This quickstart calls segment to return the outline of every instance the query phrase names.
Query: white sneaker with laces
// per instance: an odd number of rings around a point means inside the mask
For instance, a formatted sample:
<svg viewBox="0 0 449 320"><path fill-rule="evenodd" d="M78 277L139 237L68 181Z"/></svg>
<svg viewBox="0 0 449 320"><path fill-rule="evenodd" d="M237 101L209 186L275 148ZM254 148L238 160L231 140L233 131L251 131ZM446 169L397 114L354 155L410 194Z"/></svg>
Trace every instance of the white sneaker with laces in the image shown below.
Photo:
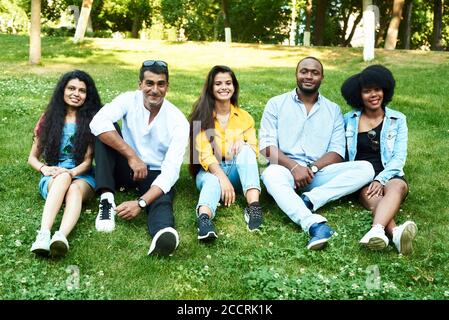
<svg viewBox="0 0 449 320"><path fill-rule="evenodd" d="M64 234L60 231L56 231L53 236L50 242L50 252L51 256L55 257L59 257L64 256L67 252L69 248L69 245L67 240Z"/></svg>
<svg viewBox="0 0 449 320"><path fill-rule="evenodd" d="M172 254L179 245L179 236L177 232L174 228L170 227L166 227L158 231L153 238L147 255L151 255L155 254L163 256L168 256Z"/></svg>
<svg viewBox="0 0 449 320"><path fill-rule="evenodd" d="M100 201L99 207L99 211L96 218L95 225L97 231L102 232L112 232L115 228L115 204L110 202L108 199L104 199Z"/></svg>
<svg viewBox="0 0 449 320"><path fill-rule="evenodd" d="M388 238L385 234L384 228L381 224L376 224L369 230L359 242L361 244L367 247L368 249L373 250L381 250L387 247L389 243L389 239Z"/></svg>
<svg viewBox="0 0 449 320"><path fill-rule="evenodd" d="M413 221L407 221L401 225L394 228L393 231L393 241L399 253L406 255L411 253L413 249L412 243L417 233L418 229L416 225Z"/></svg>
<svg viewBox="0 0 449 320"><path fill-rule="evenodd" d="M49 254L50 250L50 231L48 230L38 230L37 233L36 239L34 243L32 245L30 251L38 255L46 256Z"/></svg>

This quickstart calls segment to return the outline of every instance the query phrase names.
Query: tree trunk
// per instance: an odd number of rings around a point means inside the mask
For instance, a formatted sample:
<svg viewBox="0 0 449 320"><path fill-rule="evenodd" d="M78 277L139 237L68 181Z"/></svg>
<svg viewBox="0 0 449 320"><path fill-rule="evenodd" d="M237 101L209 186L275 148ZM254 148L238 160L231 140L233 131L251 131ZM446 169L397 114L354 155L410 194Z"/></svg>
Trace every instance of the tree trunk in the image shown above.
<svg viewBox="0 0 449 320"><path fill-rule="evenodd" d="M138 13L137 12L133 18L133 20L131 32L131 37L135 39L139 38L139 32L141 29L142 25L142 21Z"/></svg>
<svg viewBox="0 0 449 320"><path fill-rule="evenodd" d="M404 4L405 0L394 0L392 17L389 26L385 42L385 49L390 50L394 50L396 47L400 22L402 18L402 11Z"/></svg>
<svg viewBox="0 0 449 320"><path fill-rule="evenodd" d="M315 22L314 37L315 42L314 40L315 45L320 46L324 45L324 37L325 19L327 3L327 0L317 0L317 6Z"/></svg>
<svg viewBox="0 0 449 320"><path fill-rule="evenodd" d="M232 39L231 33L231 29L229 17L228 5L228 1L226 0L222 0L221 2L223 18L225 31L225 42L227 43L231 43Z"/></svg>
<svg viewBox="0 0 449 320"><path fill-rule="evenodd" d="M350 46L350 44L351 42L357 26L361 20L363 16L363 13L360 13L354 21L351 31L347 39L344 39L345 33L346 35L346 29L344 32L343 37L344 43L343 41L343 46L346 47Z"/></svg>
<svg viewBox="0 0 449 320"><path fill-rule="evenodd" d="M306 20L304 36L303 43L304 41L304 46L310 46L310 32L312 13L312 0L307 0L306 9Z"/></svg>
<svg viewBox="0 0 449 320"><path fill-rule="evenodd" d="M29 63L33 65L40 63L41 57L41 37L40 39L41 27L40 17L41 13L41 0L31 0L31 15L30 38L29 59Z"/></svg>
<svg viewBox="0 0 449 320"><path fill-rule="evenodd" d="M406 4L405 11L405 24L403 40L404 44L404 49L410 50L411 25L411 20L413 5L413 1L409 0Z"/></svg>
<svg viewBox="0 0 449 320"><path fill-rule="evenodd" d="M363 24L364 36L363 59L365 61L372 61L375 57L374 45L375 41L375 23L376 19L371 0L363 0Z"/></svg>
<svg viewBox="0 0 449 320"><path fill-rule="evenodd" d="M89 16L91 11L93 0L83 0L83 2L79 19L77 25L73 41L75 43L83 41L88 24L89 20Z"/></svg>
<svg viewBox="0 0 449 320"><path fill-rule="evenodd" d="M434 0L434 11L433 32L432 44L431 49L434 50L439 51L443 50L442 41L442 23L443 7L442 0Z"/></svg>
<svg viewBox="0 0 449 320"><path fill-rule="evenodd" d="M289 42L290 46L292 46L296 45L296 33L297 25L296 21L297 15L297 10L296 6L297 2L296 0L292 0L291 8L292 6L291 21L289 37Z"/></svg>

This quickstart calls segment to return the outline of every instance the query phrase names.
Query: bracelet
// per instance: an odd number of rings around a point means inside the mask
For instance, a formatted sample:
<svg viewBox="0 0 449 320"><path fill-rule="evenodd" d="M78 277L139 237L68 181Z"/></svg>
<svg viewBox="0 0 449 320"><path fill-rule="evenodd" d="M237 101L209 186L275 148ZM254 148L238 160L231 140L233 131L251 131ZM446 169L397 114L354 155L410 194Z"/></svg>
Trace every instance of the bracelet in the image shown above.
<svg viewBox="0 0 449 320"><path fill-rule="evenodd" d="M45 166L47 165L45 164L43 164L39 169L38 171L42 173L41 169Z"/></svg>
<svg viewBox="0 0 449 320"><path fill-rule="evenodd" d="M296 163L297 164L293 166L290 170L291 174L295 168L300 164Z"/></svg>

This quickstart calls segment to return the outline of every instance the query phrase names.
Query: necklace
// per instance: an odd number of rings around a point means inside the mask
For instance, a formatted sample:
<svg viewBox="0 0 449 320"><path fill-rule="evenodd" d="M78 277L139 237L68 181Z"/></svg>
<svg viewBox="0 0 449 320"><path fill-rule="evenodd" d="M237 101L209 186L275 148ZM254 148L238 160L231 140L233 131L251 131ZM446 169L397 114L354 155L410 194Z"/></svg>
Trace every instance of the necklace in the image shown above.
<svg viewBox="0 0 449 320"><path fill-rule="evenodd" d="M217 114L216 117L218 121L222 127L226 126L227 122L228 123L230 116L230 112L223 116L224 115L221 115Z"/></svg>

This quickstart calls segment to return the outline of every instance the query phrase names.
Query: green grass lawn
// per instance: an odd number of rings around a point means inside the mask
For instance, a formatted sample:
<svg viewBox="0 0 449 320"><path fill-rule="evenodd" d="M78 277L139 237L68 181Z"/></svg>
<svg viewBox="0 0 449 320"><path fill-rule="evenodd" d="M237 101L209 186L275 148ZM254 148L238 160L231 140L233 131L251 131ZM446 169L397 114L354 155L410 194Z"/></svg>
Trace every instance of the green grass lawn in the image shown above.
<svg viewBox="0 0 449 320"><path fill-rule="evenodd" d="M198 244L194 209L199 194L184 165L176 189L175 209L176 226L181 238L180 246L172 258L147 257L150 240L146 230L144 213L130 223L119 219L113 234L97 233L94 226L98 200L93 200L85 205L79 222L69 238L70 251L64 259L56 260L36 258L29 251L39 225L44 202L37 191L39 175L26 164L32 140L32 129L47 104L55 84L62 73L74 68L85 70L94 77L104 104L121 92L137 89L139 63L146 59L162 59L168 62L170 69L170 90L167 98L188 115L194 100L198 97L208 70L215 64L226 64L235 70L241 86L241 106L252 114L258 128L264 106L269 98L295 88L294 72L297 61L307 55L317 56L324 62L325 79L320 92L341 105L343 113L349 110L340 94L340 86L345 79L368 65L361 59L362 49L285 47L278 46L212 43L173 43L130 40L118 41L97 38L82 45L74 45L66 38L43 38L42 66L28 66L28 37L0 35L0 299L449 299L449 166L447 162L449 151L449 53L377 50L375 63L381 63L392 69L397 81L396 93L391 106L407 115L409 131L409 150L405 172L410 185L410 192L397 219L399 223L412 218L419 228L414 254L401 257L391 245L385 252L371 252L359 247L358 240L369 230L371 215L354 201L343 199L327 205L319 210L337 232L326 250L315 252L306 250L308 236L280 210L264 191L261 199L265 214L265 228L259 235L247 232L243 216L244 200L241 195L231 208L219 208L215 222L219 237L215 244ZM118 202L135 196L131 194L118 193Z"/></svg>

